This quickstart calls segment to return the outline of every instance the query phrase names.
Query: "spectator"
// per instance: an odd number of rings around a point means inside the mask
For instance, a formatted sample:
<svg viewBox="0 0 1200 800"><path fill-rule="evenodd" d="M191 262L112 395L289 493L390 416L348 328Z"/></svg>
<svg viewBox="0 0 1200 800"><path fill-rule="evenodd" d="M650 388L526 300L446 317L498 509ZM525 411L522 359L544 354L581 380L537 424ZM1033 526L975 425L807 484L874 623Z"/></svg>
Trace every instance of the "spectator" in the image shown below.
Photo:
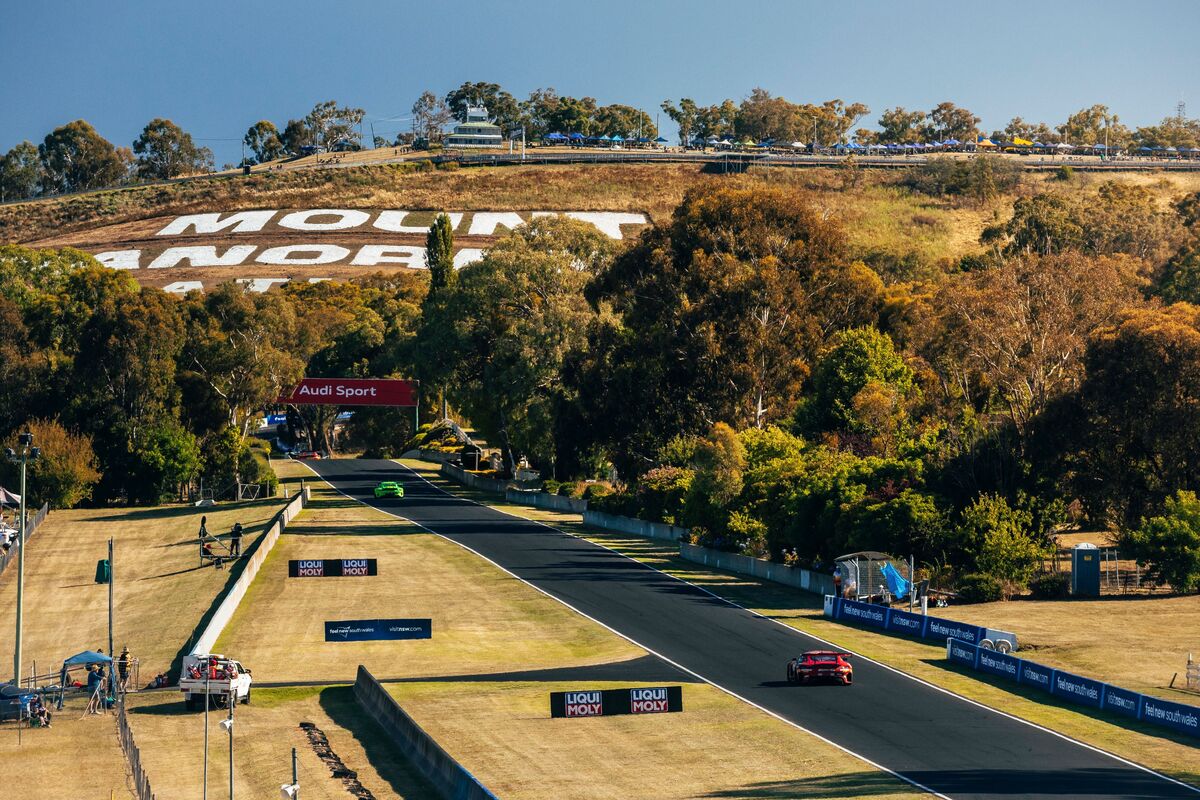
<svg viewBox="0 0 1200 800"><path fill-rule="evenodd" d="M119 677L119 687L123 690L127 687L128 673L131 660L127 646L124 646L117 662L117 670Z"/></svg>
<svg viewBox="0 0 1200 800"><path fill-rule="evenodd" d="M241 553L241 541L243 534L243 528L240 522L236 522L234 525L230 535L230 553L231 557L240 557Z"/></svg>

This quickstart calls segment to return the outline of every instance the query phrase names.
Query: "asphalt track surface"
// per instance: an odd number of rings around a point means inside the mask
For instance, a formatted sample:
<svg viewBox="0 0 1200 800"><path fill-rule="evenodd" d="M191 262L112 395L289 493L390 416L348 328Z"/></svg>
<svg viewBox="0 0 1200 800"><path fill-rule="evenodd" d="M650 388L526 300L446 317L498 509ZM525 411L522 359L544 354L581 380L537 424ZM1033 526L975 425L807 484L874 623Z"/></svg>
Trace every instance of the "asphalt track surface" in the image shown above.
<svg viewBox="0 0 1200 800"><path fill-rule="evenodd" d="M785 682L785 662L802 650L827 648L828 644L726 602L702 590L593 543L446 493L395 462L348 459L308 462L319 475L344 494L414 522L476 552L539 589L688 671L921 787L956 800L1031 798L1083 800L1087 798L1200 798L1198 791L1086 746L990 710L869 661L856 661L854 686L791 686ZM384 479L404 482L405 499L374 499L373 485Z"/></svg>

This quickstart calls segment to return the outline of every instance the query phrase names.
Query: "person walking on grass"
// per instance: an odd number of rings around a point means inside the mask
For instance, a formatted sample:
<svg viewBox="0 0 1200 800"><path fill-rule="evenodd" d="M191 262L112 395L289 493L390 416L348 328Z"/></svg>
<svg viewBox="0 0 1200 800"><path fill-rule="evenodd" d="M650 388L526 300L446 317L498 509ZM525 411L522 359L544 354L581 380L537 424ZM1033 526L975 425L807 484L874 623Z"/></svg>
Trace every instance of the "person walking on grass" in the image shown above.
<svg viewBox="0 0 1200 800"><path fill-rule="evenodd" d="M230 557L240 557L241 553L241 541L243 534L243 528L240 522L236 522L232 529L230 537Z"/></svg>

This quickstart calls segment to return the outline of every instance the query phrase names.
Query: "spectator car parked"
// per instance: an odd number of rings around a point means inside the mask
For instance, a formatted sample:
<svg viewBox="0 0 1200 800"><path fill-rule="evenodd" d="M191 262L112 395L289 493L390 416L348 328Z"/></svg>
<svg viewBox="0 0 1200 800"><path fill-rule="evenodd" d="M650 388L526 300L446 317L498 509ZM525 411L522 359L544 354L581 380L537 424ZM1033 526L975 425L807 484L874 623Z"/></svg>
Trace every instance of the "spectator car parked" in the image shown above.
<svg viewBox="0 0 1200 800"><path fill-rule="evenodd" d="M850 653L836 651L808 651L787 663L787 679L789 683L810 683L825 680L851 686L853 679L853 666L849 663Z"/></svg>
<svg viewBox="0 0 1200 800"><path fill-rule="evenodd" d="M10 683L0 686L0 721L7 720L14 720L28 716L30 702L38 696L38 691L18 687Z"/></svg>

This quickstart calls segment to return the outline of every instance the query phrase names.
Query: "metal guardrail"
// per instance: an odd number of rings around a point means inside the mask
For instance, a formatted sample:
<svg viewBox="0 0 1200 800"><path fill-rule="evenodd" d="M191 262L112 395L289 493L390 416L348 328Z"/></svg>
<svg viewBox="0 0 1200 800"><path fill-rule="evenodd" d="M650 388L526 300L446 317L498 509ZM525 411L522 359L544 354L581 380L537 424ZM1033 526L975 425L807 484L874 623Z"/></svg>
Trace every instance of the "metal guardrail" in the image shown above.
<svg viewBox="0 0 1200 800"><path fill-rule="evenodd" d="M47 517L49 510L49 506L46 502L37 513L28 523L25 536L26 545L40 525ZM15 544L9 550L0 556L0 575L2 575L9 562L15 560L20 547Z"/></svg>
<svg viewBox="0 0 1200 800"><path fill-rule="evenodd" d="M122 750L129 766L135 794L139 800L155 800L155 796L151 788L149 780L140 758L140 751L135 742L133 734L127 719L124 702L118 703L117 720L117 727Z"/></svg>

